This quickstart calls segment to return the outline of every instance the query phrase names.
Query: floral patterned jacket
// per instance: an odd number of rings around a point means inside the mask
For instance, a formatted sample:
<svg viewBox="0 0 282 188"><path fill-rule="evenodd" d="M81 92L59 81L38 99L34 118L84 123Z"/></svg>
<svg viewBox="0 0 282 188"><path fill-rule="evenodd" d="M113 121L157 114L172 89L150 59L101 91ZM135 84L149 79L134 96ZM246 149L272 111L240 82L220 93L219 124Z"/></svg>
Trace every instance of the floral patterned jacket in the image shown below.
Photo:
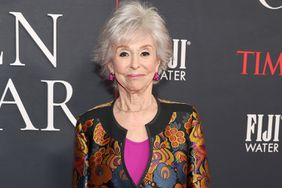
<svg viewBox="0 0 282 188"><path fill-rule="evenodd" d="M149 137L150 145L150 157L146 168L141 179L137 185L134 184L125 166L124 159L124 144L126 136L126 130L118 124L113 115L113 102L108 103L95 107L79 117L76 128L75 162L74 167L73 188L105 188L109 187L120 188L143 187L148 188L206 188L210 187L208 168L207 155L201 125L199 120L199 116L193 107L189 105L157 99L158 103L158 111L156 116L151 122L145 125Z"/></svg>

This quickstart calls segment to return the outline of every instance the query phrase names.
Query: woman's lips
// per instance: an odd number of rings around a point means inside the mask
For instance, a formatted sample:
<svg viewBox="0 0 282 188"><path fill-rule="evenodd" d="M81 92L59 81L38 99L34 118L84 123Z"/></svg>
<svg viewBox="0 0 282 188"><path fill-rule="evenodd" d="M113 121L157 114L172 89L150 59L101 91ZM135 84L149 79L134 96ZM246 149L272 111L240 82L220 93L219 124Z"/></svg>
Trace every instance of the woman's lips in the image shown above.
<svg viewBox="0 0 282 188"><path fill-rule="evenodd" d="M127 76L130 78L138 78L144 76L144 74L128 74Z"/></svg>

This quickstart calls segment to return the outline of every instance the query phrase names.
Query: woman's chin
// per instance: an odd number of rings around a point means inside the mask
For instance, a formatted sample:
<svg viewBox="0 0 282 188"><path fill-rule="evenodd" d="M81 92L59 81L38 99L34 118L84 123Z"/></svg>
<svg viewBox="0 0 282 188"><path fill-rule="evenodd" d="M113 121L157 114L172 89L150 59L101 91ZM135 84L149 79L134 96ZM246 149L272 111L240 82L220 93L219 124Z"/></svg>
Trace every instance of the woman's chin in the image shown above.
<svg viewBox="0 0 282 188"><path fill-rule="evenodd" d="M146 85L134 85L132 86L128 86L124 87L126 91L130 92L131 93L136 93L145 92L149 87Z"/></svg>

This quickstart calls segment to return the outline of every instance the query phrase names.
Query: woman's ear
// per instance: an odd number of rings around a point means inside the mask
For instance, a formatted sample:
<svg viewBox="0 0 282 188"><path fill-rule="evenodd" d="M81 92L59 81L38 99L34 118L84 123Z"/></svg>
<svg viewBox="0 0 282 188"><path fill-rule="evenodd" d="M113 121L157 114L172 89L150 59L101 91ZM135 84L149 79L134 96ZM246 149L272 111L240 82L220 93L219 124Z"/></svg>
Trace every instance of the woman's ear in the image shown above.
<svg viewBox="0 0 282 188"><path fill-rule="evenodd" d="M114 71L112 62L108 62L110 63L106 63L108 64L106 65L109 71L109 72L114 74Z"/></svg>
<svg viewBox="0 0 282 188"><path fill-rule="evenodd" d="M159 68L161 61L159 58L156 63L156 67L155 72L159 72Z"/></svg>

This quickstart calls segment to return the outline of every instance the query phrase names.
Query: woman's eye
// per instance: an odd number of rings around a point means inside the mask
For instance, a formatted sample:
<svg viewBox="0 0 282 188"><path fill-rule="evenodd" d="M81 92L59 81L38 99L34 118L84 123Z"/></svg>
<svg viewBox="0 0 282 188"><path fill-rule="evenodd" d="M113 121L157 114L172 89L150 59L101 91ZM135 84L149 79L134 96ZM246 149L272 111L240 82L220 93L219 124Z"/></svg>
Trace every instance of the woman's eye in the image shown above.
<svg viewBox="0 0 282 188"><path fill-rule="evenodd" d="M141 53L141 56L149 56L151 54L149 52L145 51Z"/></svg>
<svg viewBox="0 0 282 188"><path fill-rule="evenodd" d="M118 55L121 57L125 57L128 56L128 53L126 52L122 52Z"/></svg>

